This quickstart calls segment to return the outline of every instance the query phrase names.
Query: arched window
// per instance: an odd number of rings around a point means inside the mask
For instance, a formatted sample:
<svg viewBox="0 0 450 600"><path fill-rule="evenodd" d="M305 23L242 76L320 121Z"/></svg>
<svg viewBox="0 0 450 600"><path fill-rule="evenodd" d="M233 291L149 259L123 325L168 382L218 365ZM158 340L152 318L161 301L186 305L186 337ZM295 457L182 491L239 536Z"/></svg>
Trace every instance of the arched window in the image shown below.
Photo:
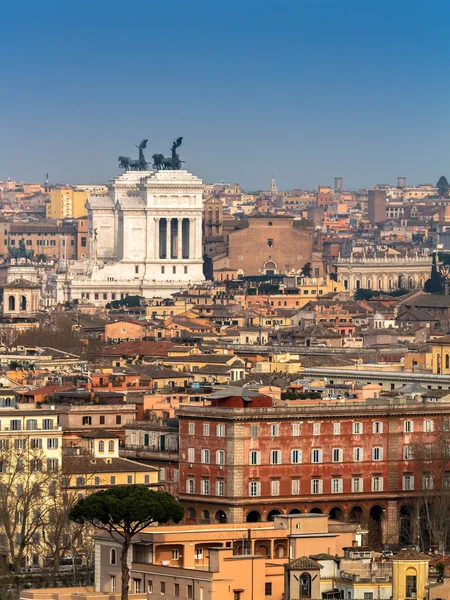
<svg viewBox="0 0 450 600"><path fill-rule="evenodd" d="M112 440L110 440L108 446L108 450L110 453L114 452L114 441Z"/></svg>
<svg viewBox="0 0 450 600"><path fill-rule="evenodd" d="M300 599L304 599L311 598L311 575L308 573L302 573L300 577L300 593L299 595Z"/></svg>
<svg viewBox="0 0 450 600"><path fill-rule="evenodd" d="M25 311L27 310L27 300L25 295L21 295L20 300L20 310Z"/></svg>
<svg viewBox="0 0 450 600"><path fill-rule="evenodd" d="M116 558L117 558L116 554L116 550L114 548L110 550L110 564L112 565L116 565Z"/></svg>
<svg viewBox="0 0 450 600"><path fill-rule="evenodd" d="M9 298L8 305L9 311L15 311L15 297L11 295Z"/></svg>
<svg viewBox="0 0 450 600"><path fill-rule="evenodd" d="M445 368L448 369L450 368L450 358L449 354L446 354L445 357Z"/></svg>
<svg viewBox="0 0 450 600"><path fill-rule="evenodd" d="M98 451L100 452L104 452L104 442L102 441L100 441L98 447Z"/></svg>

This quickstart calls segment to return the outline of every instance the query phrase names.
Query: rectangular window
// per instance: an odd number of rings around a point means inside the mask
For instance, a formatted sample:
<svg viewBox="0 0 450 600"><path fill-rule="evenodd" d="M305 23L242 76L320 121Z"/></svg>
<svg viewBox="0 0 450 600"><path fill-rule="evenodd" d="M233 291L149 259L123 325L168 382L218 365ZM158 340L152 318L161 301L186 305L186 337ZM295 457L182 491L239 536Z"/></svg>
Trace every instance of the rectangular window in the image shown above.
<svg viewBox="0 0 450 600"><path fill-rule="evenodd" d="M224 465L225 463L225 451L223 450L217 450L216 453L216 464L219 465Z"/></svg>
<svg viewBox="0 0 450 600"><path fill-rule="evenodd" d="M300 493L300 480L298 479L295 479L291 480L291 494L294 495L299 495Z"/></svg>
<svg viewBox="0 0 450 600"><path fill-rule="evenodd" d="M164 274L165 272L165 266L161 266L161 274Z"/></svg>
<svg viewBox="0 0 450 600"><path fill-rule="evenodd" d="M403 476L402 481L402 489L406 491L409 491L414 490L414 476L409 474Z"/></svg>
<svg viewBox="0 0 450 600"><path fill-rule="evenodd" d="M322 463L322 450L320 449L313 449L311 452L311 462L314 463Z"/></svg>
<svg viewBox="0 0 450 600"><path fill-rule="evenodd" d="M176 266L174 266L172 267L173 273L174 274L176 274Z"/></svg>
<svg viewBox="0 0 450 600"><path fill-rule="evenodd" d="M271 450L270 453L270 464L274 465L283 463L282 462L282 455L280 450Z"/></svg>
<svg viewBox="0 0 450 600"><path fill-rule="evenodd" d="M295 449L291 451L291 464L300 464L302 461L302 451L299 449Z"/></svg>
<svg viewBox="0 0 450 600"><path fill-rule="evenodd" d="M352 433L355 435L359 435L363 433L363 424L360 422L354 422L352 425Z"/></svg>
<svg viewBox="0 0 450 600"><path fill-rule="evenodd" d="M195 449L193 448L188 448L188 462L190 463L194 463L195 461Z"/></svg>
<svg viewBox="0 0 450 600"><path fill-rule="evenodd" d="M100 425L104 425L105 423L105 416L101 415L100 417L99 415L99 423Z"/></svg>
<svg viewBox="0 0 450 600"><path fill-rule="evenodd" d="M210 434L210 424L208 423L203 423L203 435L205 436L209 436Z"/></svg>
<svg viewBox="0 0 450 600"><path fill-rule="evenodd" d="M150 594L154 593L153 592L153 582L152 580L148 580L147 583L147 592Z"/></svg>
<svg viewBox="0 0 450 600"><path fill-rule="evenodd" d="M195 479L187 479L186 482L186 493L191 494L195 494Z"/></svg>
<svg viewBox="0 0 450 600"><path fill-rule="evenodd" d="M372 428L374 434L379 434L383 433L383 424L384 423L376 421L378 422L374 422Z"/></svg>
<svg viewBox="0 0 450 600"><path fill-rule="evenodd" d="M272 480L271 483L271 495L274 496L278 496L280 492L280 484L279 480Z"/></svg>
<svg viewBox="0 0 450 600"><path fill-rule="evenodd" d="M428 433L434 431L434 422L431 420L425 420L423 430Z"/></svg>
<svg viewBox="0 0 450 600"><path fill-rule="evenodd" d="M122 423L122 419L121 415L116 415L116 424L119 425Z"/></svg>
<svg viewBox="0 0 450 600"><path fill-rule="evenodd" d="M342 462L343 458L343 453L342 449L338 448L333 448L332 451L332 462Z"/></svg>
<svg viewBox="0 0 450 600"><path fill-rule="evenodd" d="M136 594L140 594L142 587L141 589L142 580L140 579L134 579L134 593Z"/></svg>
<svg viewBox="0 0 450 600"><path fill-rule="evenodd" d="M259 434L259 426L257 425L251 425L251 437L253 438L257 438Z"/></svg>
<svg viewBox="0 0 450 600"><path fill-rule="evenodd" d="M380 476L373 476L372 479L372 492L379 492L383 491L383 478Z"/></svg>
<svg viewBox="0 0 450 600"><path fill-rule="evenodd" d="M165 595L166 590L166 586L165 582L161 582L160 585L160 591L161 595Z"/></svg>
<svg viewBox="0 0 450 600"><path fill-rule="evenodd" d="M201 451L201 463L204 464L210 464L210 453L209 449L204 449L202 450Z"/></svg>
<svg viewBox="0 0 450 600"><path fill-rule="evenodd" d="M340 435L341 431L341 424L340 422L337 422L333 423L333 434L336 435Z"/></svg>
<svg viewBox="0 0 450 600"><path fill-rule="evenodd" d="M48 438L47 441L47 448L50 449L58 449L59 445L59 439L57 438Z"/></svg>
<svg viewBox="0 0 450 600"><path fill-rule="evenodd" d="M47 459L47 470L50 472L55 472L58 470L59 466L59 460L56 458L50 458L52 459Z"/></svg>
<svg viewBox="0 0 450 600"><path fill-rule="evenodd" d="M280 428L279 424L271 424L270 427L270 435L273 437L278 437L280 434Z"/></svg>
<svg viewBox="0 0 450 600"><path fill-rule="evenodd" d="M172 552L172 560L179 560L179 550L177 549L173 549Z"/></svg>
<svg viewBox="0 0 450 600"><path fill-rule="evenodd" d="M353 477L352 480L352 492L354 493L358 493L363 492L363 478L359 477Z"/></svg>
<svg viewBox="0 0 450 600"><path fill-rule="evenodd" d="M256 481L253 481L249 483L249 496L252 497L256 497L261 495L261 486L260 482Z"/></svg>
<svg viewBox="0 0 450 600"><path fill-rule="evenodd" d="M22 429L22 424L21 420L17 419L12 419L14 420L10 420L10 429L14 431L17 431Z"/></svg>
<svg viewBox="0 0 450 600"><path fill-rule="evenodd" d="M88 416L83 416L82 419L82 425L92 425L92 417Z"/></svg>
<svg viewBox="0 0 450 600"><path fill-rule="evenodd" d="M317 436L320 435L321 425L320 423L314 423L313 426L313 435Z"/></svg>
<svg viewBox="0 0 450 600"><path fill-rule="evenodd" d="M127 484L130 485L133 483L133 477L132 475L128 475L127 478Z"/></svg>
<svg viewBox="0 0 450 600"><path fill-rule="evenodd" d="M193 598L193 586L191 585L187 585L187 598L190 600L194 599Z"/></svg>
<svg viewBox="0 0 450 600"><path fill-rule="evenodd" d="M261 453L258 451L250 451L249 456L249 464L252 465L260 465L261 463Z"/></svg>
<svg viewBox="0 0 450 600"><path fill-rule="evenodd" d="M363 449L360 447L356 447L353 449L354 461L355 462L362 462L363 460Z"/></svg>
<svg viewBox="0 0 450 600"><path fill-rule="evenodd" d="M331 481L331 493L342 493L343 491L343 479L341 478L332 478Z"/></svg>
<svg viewBox="0 0 450 600"><path fill-rule="evenodd" d="M222 480L217 480L216 483L216 495L219 496L224 496L225 494L225 482Z"/></svg>
<svg viewBox="0 0 450 600"><path fill-rule="evenodd" d="M422 489L427 490L429 490L434 489L434 485L433 476L431 473L425 473L422 477Z"/></svg>
<svg viewBox="0 0 450 600"><path fill-rule="evenodd" d="M265 596L272 596L272 583L270 582L265 582Z"/></svg>
<svg viewBox="0 0 450 600"><path fill-rule="evenodd" d="M42 424L42 428L45 430L49 430L54 429L53 422L54 422L53 419L43 419Z"/></svg>
<svg viewBox="0 0 450 600"><path fill-rule="evenodd" d="M300 423L293 423L292 426L292 436L296 436L296 437L300 435Z"/></svg>
<svg viewBox="0 0 450 600"><path fill-rule="evenodd" d="M413 421L409 420L405 420L403 424L403 431L406 433L412 433L414 430L414 426Z"/></svg>
<svg viewBox="0 0 450 600"><path fill-rule="evenodd" d="M216 427L216 436L219 437L225 437L225 425L223 424L218 424Z"/></svg>
<svg viewBox="0 0 450 600"><path fill-rule="evenodd" d="M188 267L186 266L184 266L184 274L188 274Z"/></svg>
<svg viewBox="0 0 450 600"><path fill-rule="evenodd" d="M383 449L380 447L376 447L372 449L372 457L373 461L381 461L383 458Z"/></svg>
<svg viewBox="0 0 450 600"><path fill-rule="evenodd" d="M323 481L320 479L312 479L311 482L311 494L321 494L323 491Z"/></svg>
<svg viewBox="0 0 450 600"><path fill-rule="evenodd" d="M32 438L30 441L31 449L42 449L43 445L42 444L42 439L40 438Z"/></svg>
<svg viewBox="0 0 450 600"><path fill-rule="evenodd" d="M110 589L111 587L111 592L115 593L117 588L116 585L116 576L112 575L114 576L111 576L111 584Z"/></svg>
<svg viewBox="0 0 450 600"><path fill-rule="evenodd" d="M195 435L195 422L192 422L188 423L188 434L191 435Z"/></svg>
<svg viewBox="0 0 450 600"><path fill-rule="evenodd" d="M412 460L413 456L413 450L412 446L404 446L403 449L403 459L406 460Z"/></svg>
<svg viewBox="0 0 450 600"><path fill-rule="evenodd" d="M175 597L179 597L180 595L180 585L177 583L175 583L174 586L174 595Z"/></svg>

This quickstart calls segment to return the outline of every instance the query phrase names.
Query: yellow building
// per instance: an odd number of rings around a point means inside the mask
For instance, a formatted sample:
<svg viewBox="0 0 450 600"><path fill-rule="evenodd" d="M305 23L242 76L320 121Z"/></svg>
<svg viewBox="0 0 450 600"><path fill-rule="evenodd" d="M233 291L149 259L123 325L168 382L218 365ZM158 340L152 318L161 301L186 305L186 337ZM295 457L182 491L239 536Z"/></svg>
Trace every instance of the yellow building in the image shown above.
<svg viewBox="0 0 450 600"><path fill-rule="evenodd" d="M450 374L450 336L445 336L437 340L430 340L429 345L431 346L432 362L432 370L433 374Z"/></svg>
<svg viewBox="0 0 450 600"><path fill-rule="evenodd" d="M85 204L90 192L83 190L75 190L71 188L55 188L50 190L50 200L46 207L46 217L52 219L59 220L57 219L76 218L87 216L87 212Z"/></svg>
<svg viewBox="0 0 450 600"><path fill-rule="evenodd" d="M392 597L398 600L406 600L410 598L416 598L418 599L427 598L428 570L429 557L414 550L406 550L401 552L393 557L392 592Z"/></svg>

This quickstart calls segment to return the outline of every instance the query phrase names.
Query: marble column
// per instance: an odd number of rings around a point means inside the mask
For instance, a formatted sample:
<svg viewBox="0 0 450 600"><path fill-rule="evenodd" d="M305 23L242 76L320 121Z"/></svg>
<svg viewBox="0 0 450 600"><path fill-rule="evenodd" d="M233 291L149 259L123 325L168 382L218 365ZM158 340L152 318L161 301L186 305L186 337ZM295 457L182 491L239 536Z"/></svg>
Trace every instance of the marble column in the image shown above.
<svg viewBox="0 0 450 600"><path fill-rule="evenodd" d="M197 217L195 222L196 224L195 247L195 254L196 254L195 258L199 260L201 260L203 255L202 234L202 217Z"/></svg>
<svg viewBox="0 0 450 600"><path fill-rule="evenodd" d="M166 229L166 259L170 259L171 257L171 224L172 218L168 217L166 219L167 226Z"/></svg>
<svg viewBox="0 0 450 600"><path fill-rule="evenodd" d="M190 219L189 217L189 259L191 260L195 258L194 254L195 244L195 218L191 217Z"/></svg>
<svg viewBox="0 0 450 600"><path fill-rule="evenodd" d="M160 227L160 218L156 217L154 218L153 239L153 243L154 247L153 256L154 259L159 259L160 257L159 239Z"/></svg>
<svg viewBox="0 0 450 600"><path fill-rule="evenodd" d="M182 218L178 218L177 221L177 259L180 260L182 259Z"/></svg>

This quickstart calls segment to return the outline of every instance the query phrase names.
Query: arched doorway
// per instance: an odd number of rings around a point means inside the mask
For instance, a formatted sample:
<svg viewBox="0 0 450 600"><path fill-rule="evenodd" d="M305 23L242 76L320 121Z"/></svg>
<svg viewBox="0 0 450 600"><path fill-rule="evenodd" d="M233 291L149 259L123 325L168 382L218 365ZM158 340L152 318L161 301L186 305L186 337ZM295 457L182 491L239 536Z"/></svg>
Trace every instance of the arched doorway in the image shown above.
<svg viewBox="0 0 450 600"><path fill-rule="evenodd" d="M299 598L302 599L306 599L311 598L311 575L308 573L301 573L299 581L299 593L300 591Z"/></svg>
<svg viewBox="0 0 450 600"><path fill-rule="evenodd" d="M355 506L350 509L348 516L349 520L349 522L362 524L363 520L363 509L359 506Z"/></svg>
<svg viewBox="0 0 450 600"><path fill-rule="evenodd" d="M264 267L264 271L265 275L275 275L277 268L276 264L272 261L269 261L265 263Z"/></svg>
<svg viewBox="0 0 450 600"><path fill-rule="evenodd" d="M274 557L277 558L285 558L287 555L287 543L284 541L280 541L275 543L274 548Z"/></svg>
<svg viewBox="0 0 450 600"><path fill-rule="evenodd" d="M215 517L215 522L218 523L227 523L227 517L226 513L222 510L220 510L216 512Z"/></svg>
<svg viewBox="0 0 450 600"><path fill-rule="evenodd" d="M282 513L281 511L277 509L272 509L267 515L267 521L273 521L275 517L281 515Z"/></svg>
<svg viewBox="0 0 450 600"><path fill-rule="evenodd" d="M324 514L322 509L318 507L314 507L309 511L311 515L312 514Z"/></svg>
<svg viewBox="0 0 450 600"><path fill-rule="evenodd" d="M344 521L345 519L345 514L342 508L338 506L337 506L330 509L329 514L330 519L340 521Z"/></svg>
<svg viewBox="0 0 450 600"><path fill-rule="evenodd" d="M15 311L15 297L11 295L8 300L8 307L9 311Z"/></svg>
<svg viewBox="0 0 450 600"><path fill-rule="evenodd" d="M295 515L302 514L302 512L301 510L297 508L294 508L290 510L288 514L291 515Z"/></svg>
<svg viewBox="0 0 450 600"><path fill-rule="evenodd" d="M261 522L261 515L258 510L253 510L249 512L246 517L246 522L252 523L253 522Z"/></svg>
<svg viewBox="0 0 450 600"><path fill-rule="evenodd" d="M411 506L407 505L402 505L400 509L399 520L399 543L403 546L408 546L413 544L412 518L413 510Z"/></svg>
<svg viewBox="0 0 450 600"><path fill-rule="evenodd" d="M384 511L382 507L378 505L374 505L370 510L369 514L368 533L368 544L375 550L381 550L382 544L382 527L383 513Z"/></svg>
<svg viewBox="0 0 450 600"><path fill-rule="evenodd" d="M196 512L194 508L188 508L186 512L186 521L189 523L195 522L197 517Z"/></svg>
<svg viewBox="0 0 450 600"><path fill-rule="evenodd" d="M268 557L270 554L270 548L267 542L257 542L256 544L255 542L255 547L254 554L260 556Z"/></svg>

